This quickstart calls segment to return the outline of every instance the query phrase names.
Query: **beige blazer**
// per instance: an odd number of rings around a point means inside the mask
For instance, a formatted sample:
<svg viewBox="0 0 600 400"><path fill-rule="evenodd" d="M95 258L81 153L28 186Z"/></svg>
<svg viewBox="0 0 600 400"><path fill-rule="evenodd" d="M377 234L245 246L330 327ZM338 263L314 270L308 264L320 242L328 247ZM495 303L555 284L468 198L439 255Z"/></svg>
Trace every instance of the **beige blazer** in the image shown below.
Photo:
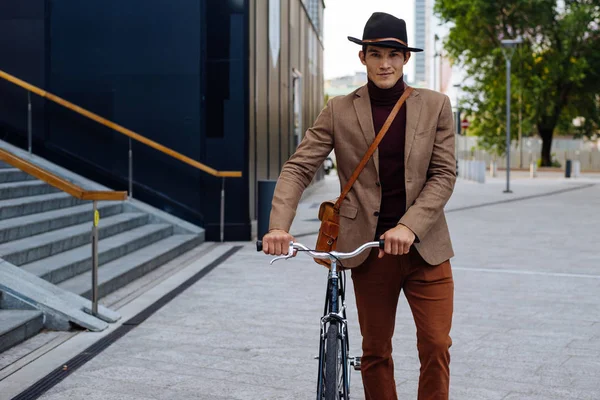
<svg viewBox="0 0 600 400"><path fill-rule="evenodd" d="M441 93L424 89L415 89L405 102L407 109L405 161L406 212L399 222L412 230L417 236L415 247L426 262L435 266L454 256L448 228L443 210L453 191L456 179L454 123L449 98ZM280 229L289 232L302 193L311 182L315 173L333 148L342 189L375 138L370 100L367 87L363 86L350 94L331 99L306 134L296 151L283 167L276 186L270 218L270 229ZM373 241L378 219L376 215L381 202L381 189L378 185L379 156L377 150L353 186L340 208L340 233L336 250L344 252L353 250L366 242ZM351 268L359 265L369 256L367 251L353 259L344 261L344 267Z"/></svg>

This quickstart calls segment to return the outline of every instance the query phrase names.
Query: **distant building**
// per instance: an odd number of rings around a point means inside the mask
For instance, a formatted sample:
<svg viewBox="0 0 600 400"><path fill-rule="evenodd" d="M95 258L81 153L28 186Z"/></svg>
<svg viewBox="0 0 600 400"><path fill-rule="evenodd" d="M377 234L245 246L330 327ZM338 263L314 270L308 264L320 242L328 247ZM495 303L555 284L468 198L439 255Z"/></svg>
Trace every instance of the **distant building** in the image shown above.
<svg viewBox="0 0 600 400"><path fill-rule="evenodd" d="M414 43L414 47L424 49L424 52L417 52L413 54L415 61L415 74L414 85L418 87L433 88L430 77L431 75L430 71L435 51L430 44L433 39L431 26L433 13L432 10L432 0L415 0L415 27L414 40L409 39L410 43Z"/></svg>
<svg viewBox="0 0 600 400"><path fill-rule="evenodd" d="M325 80L325 94L331 97L339 96L348 94L367 83L367 72L358 72L354 74L356 75L351 75L339 77L327 80Z"/></svg>
<svg viewBox="0 0 600 400"><path fill-rule="evenodd" d="M414 86L432 89L447 94L451 91L453 68L442 47L442 42L447 35L449 30L447 26L442 24L440 20L433 14L433 0L415 0L415 30L413 43L415 47L424 49L424 51L412 54L415 61L415 73L414 82L411 82Z"/></svg>
<svg viewBox="0 0 600 400"><path fill-rule="evenodd" d="M366 72L357 72L353 75L349 75L325 80L324 87L324 92L329 98L337 96L342 96L348 94L366 84L368 80ZM404 74L404 79L409 85L413 85L407 74Z"/></svg>

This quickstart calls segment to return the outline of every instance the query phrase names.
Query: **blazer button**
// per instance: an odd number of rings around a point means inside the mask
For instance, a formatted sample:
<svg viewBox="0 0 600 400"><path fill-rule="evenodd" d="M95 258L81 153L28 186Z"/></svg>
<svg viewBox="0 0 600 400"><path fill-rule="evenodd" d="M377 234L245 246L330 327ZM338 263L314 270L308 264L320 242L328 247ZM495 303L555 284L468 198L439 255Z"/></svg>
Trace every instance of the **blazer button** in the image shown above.
<svg viewBox="0 0 600 400"><path fill-rule="evenodd" d="M374 214L374 216L378 217L380 214L378 211L375 211Z"/></svg>

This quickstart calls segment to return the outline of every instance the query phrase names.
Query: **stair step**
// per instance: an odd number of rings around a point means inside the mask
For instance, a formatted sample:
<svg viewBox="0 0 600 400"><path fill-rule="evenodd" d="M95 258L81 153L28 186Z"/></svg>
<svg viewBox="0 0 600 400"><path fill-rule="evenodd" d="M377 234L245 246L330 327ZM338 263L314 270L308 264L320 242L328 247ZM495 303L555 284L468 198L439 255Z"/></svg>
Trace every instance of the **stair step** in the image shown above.
<svg viewBox="0 0 600 400"><path fill-rule="evenodd" d="M14 168L13 166L3 161L0 161L0 169L13 168Z"/></svg>
<svg viewBox="0 0 600 400"><path fill-rule="evenodd" d="M0 220L0 244L64 228L70 226L84 223L93 219L93 207L91 203L87 203L82 205L50 211L42 213L32 214L21 217L12 218L4 220ZM123 212L122 202L98 202L98 210L103 218Z"/></svg>
<svg viewBox="0 0 600 400"><path fill-rule="evenodd" d="M92 225L91 221L55 231L49 232L6 243L0 244L0 257L14 265L18 266L36 261L59 253L65 251L91 243L91 231ZM138 227L147 223L149 219L148 215L144 213L124 213L101 219L99 226L99 239L117 234L130 229Z"/></svg>
<svg viewBox="0 0 600 400"><path fill-rule="evenodd" d="M202 243L201 235L174 235L136 251L100 267L98 273L98 289L99 297L105 296L164 264ZM61 288L91 299L91 270L58 284Z"/></svg>
<svg viewBox="0 0 600 400"><path fill-rule="evenodd" d="M36 180L35 177L24 172L17 168L14 168L0 168L0 183L14 182L21 181L32 180Z"/></svg>
<svg viewBox="0 0 600 400"><path fill-rule="evenodd" d="M0 353L7 349L24 341L40 332L43 327L43 315L41 311L35 310L6 310L0 309Z"/></svg>
<svg viewBox="0 0 600 400"><path fill-rule="evenodd" d="M110 262L170 236L174 232L171 224L148 224L110 237L100 241L98 245L98 262L99 266ZM92 269L91 246L87 245L27 264L22 265L21 268L50 282L57 284Z"/></svg>
<svg viewBox="0 0 600 400"><path fill-rule="evenodd" d="M58 209L71 207L77 205L83 204L85 202L65 193L60 192L50 194L13 199L4 200L0 201L0 220L19 217Z"/></svg>
<svg viewBox="0 0 600 400"><path fill-rule="evenodd" d="M60 192L60 190L42 181L36 180L30 180L26 181L16 182L0 183L0 200L19 198Z"/></svg>

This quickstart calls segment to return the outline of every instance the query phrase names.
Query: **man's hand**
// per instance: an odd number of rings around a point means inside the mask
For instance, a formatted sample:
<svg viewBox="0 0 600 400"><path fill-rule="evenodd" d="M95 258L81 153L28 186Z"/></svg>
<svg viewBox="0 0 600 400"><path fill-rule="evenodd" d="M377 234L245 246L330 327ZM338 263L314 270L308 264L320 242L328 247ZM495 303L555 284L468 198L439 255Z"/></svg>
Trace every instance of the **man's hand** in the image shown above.
<svg viewBox="0 0 600 400"><path fill-rule="evenodd" d="M401 255L408 254L410 248L414 242L416 237L413 231L403 225L399 225L384 233L380 238L385 240L384 250L380 249L378 257L381 258L386 254L397 255Z"/></svg>
<svg viewBox="0 0 600 400"><path fill-rule="evenodd" d="M263 244L263 251L265 254L277 256L284 255L288 254L289 247L289 243L295 240L293 236L286 232L282 230L273 230L264 235L262 240Z"/></svg>

